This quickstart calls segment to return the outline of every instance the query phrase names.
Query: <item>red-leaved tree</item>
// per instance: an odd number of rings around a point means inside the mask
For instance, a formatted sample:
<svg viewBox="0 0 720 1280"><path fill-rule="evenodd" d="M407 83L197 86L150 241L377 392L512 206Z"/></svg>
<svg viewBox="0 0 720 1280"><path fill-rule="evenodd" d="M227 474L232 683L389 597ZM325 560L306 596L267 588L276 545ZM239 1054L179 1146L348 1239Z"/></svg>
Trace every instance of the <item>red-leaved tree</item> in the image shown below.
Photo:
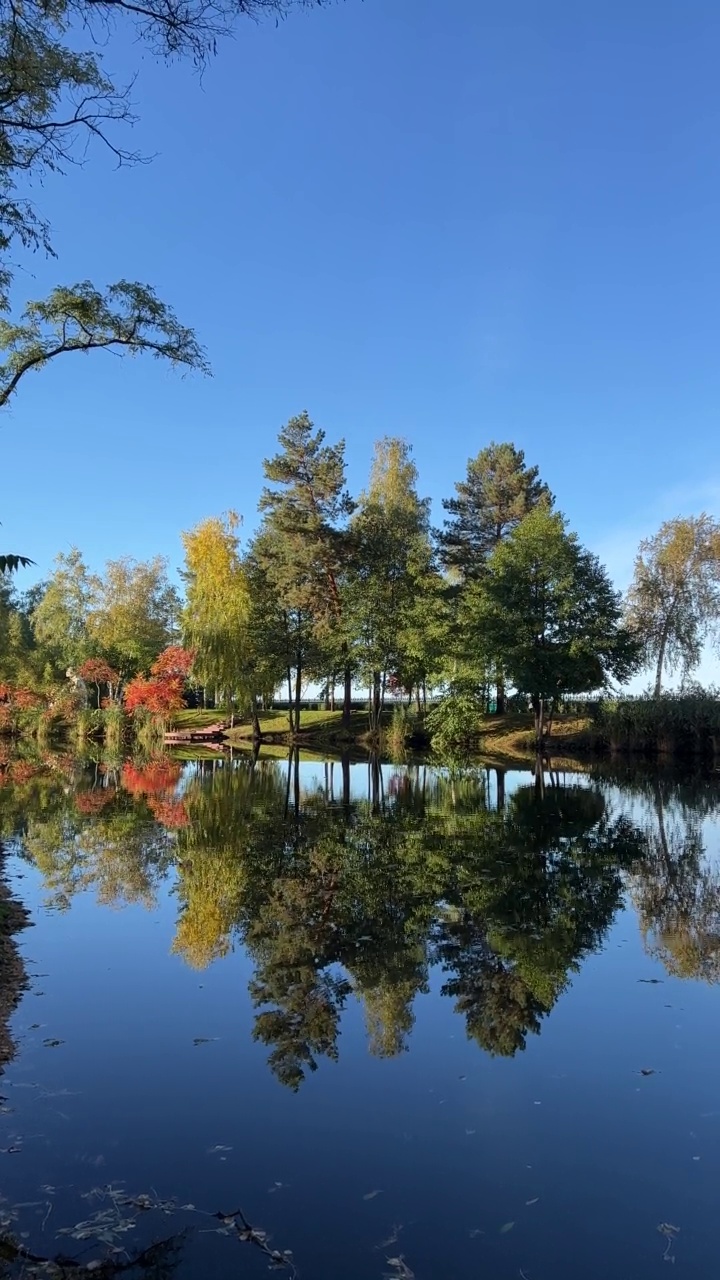
<svg viewBox="0 0 720 1280"><path fill-rule="evenodd" d="M192 665L194 653L179 646L170 646L161 653L152 665L150 677L138 676L129 682L125 690L124 699L126 710L132 712L142 709L159 716L164 717L184 706L184 691L187 675Z"/></svg>
<svg viewBox="0 0 720 1280"><path fill-rule="evenodd" d="M112 702L114 691L118 689L120 678L119 673L110 666L103 658L89 658L78 669L79 676L87 682L95 684L97 692L98 708L102 705L103 700L101 690L102 685L106 685L108 690L107 698Z"/></svg>

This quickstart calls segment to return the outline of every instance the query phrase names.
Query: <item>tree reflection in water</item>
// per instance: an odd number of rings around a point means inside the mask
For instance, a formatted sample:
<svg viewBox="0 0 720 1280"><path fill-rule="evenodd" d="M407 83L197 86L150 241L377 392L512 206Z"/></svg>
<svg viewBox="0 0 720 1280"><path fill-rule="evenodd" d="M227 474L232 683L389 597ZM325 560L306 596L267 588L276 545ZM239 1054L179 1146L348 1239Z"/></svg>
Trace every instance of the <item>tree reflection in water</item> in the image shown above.
<svg viewBox="0 0 720 1280"><path fill-rule="evenodd" d="M93 885L102 901L152 902L159 882L173 874L178 910L174 950L193 966L201 969L241 943L254 963L250 992L255 1010L254 1037L268 1047L269 1065L280 1081L296 1090L323 1057L336 1058L342 1013L352 996L364 1007L370 1051L389 1058L409 1048L416 996L427 990L431 967L443 970L443 991L467 1025L467 1034L486 1052L509 1056L526 1047L588 954L600 945L629 884L649 949L673 972L715 981L720 973L720 879L703 854L701 817L719 802L712 784L673 788L656 774L623 780L620 793L601 777L565 780L553 773L524 781L484 767L444 770L417 765L387 770L370 758L365 795L353 794L348 759L316 766L317 785L304 786L297 752L288 759L212 760L181 767L168 761L87 767L47 761L20 786L0 791L0 835L13 836L41 870L56 904L67 905L76 891Z"/></svg>

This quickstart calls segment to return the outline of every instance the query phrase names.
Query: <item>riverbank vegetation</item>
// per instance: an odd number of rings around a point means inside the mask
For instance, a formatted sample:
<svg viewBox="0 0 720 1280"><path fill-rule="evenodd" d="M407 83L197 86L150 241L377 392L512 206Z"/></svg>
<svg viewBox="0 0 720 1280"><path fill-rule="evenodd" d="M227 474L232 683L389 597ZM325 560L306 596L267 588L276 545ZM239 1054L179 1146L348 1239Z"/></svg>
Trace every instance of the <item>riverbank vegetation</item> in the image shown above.
<svg viewBox="0 0 720 1280"><path fill-rule="evenodd" d="M687 688L678 695L662 695L663 673L678 670L687 682L720 618L720 526L708 516L670 522L640 548L634 581L624 601L595 555L570 531L547 485L512 444L490 444L471 460L454 496L445 500L445 524L434 530L408 442L386 437L375 445L366 489L354 498L346 487L343 441L331 445L303 412L280 431L278 452L265 462L266 486L259 497L259 527L243 545L236 513L210 517L183 534L182 592L171 580L164 559L110 561L102 573L92 573L78 549L60 555L47 581L20 595L8 577L0 579L0 731L48 736L59 730L121 742L135 734L158 742L181 710L213 709L216 735L336 738L402 747L471 748L513 734L513 750L548 751L554 733L558 749L711 753L718 750L718 700L713 692ZM655 670L654 691L643 698L620 697L618 691L645 665ZM309 691L316 700L314 713L303 708ZM278 695L284 698L282 715L271 710Z"/></svg>

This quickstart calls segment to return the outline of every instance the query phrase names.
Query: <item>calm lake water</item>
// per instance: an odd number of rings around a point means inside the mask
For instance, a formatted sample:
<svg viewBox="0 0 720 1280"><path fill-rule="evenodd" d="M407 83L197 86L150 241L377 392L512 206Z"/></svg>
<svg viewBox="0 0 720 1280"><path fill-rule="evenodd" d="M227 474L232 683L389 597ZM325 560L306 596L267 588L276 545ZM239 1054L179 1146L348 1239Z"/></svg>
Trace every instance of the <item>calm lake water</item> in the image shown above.
<svg viewBox="0 0 720 1280"><path fill-rule="evenodd" d="M95 766L66 759L9 765L0 792L0 825L12 888L30 909L33 925L19 939L31 982L10 1023L17 1050L0 1080L1 1213L7 1228L36 1256L129 1260L156 1240L171 1242L122 1274L217 1280L266 1275L275 1249L278 1273L313 1280L479 1280L598 1280L655 1277L671 1264L686 1278L717 1273L720 1171L720 776L685 780L642 772L597 777L470 770L273 760ZM47 1274L25 1259L0 1275ZM259 1234L242 1239L238 1208Z"/></svg>

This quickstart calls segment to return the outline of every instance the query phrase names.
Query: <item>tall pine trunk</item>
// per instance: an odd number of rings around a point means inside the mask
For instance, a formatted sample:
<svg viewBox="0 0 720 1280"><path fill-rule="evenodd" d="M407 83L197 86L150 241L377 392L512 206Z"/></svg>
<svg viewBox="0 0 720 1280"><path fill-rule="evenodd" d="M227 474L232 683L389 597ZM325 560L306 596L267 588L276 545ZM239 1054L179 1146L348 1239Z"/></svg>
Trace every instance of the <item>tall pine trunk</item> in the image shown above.
<svg viewBox="0 0 720 1280"><path fill-rule="evenodd" d="M347 656L347 645L343 645L343 650L345 658L344 673L344 692L343 705L342 724L344 728L349 729L351 723L352 701L352 669Z"/></svg>
<svg viewBox="0 0 720 1280"><path fill-rule="evenodd" d="M295 732L299 733L301 724L301 702L302 680L302 657L299 650L296 656L295 702Z"/></svg>
<svg viewBox="0 0 720 1280"><path fill-rule="evenodd" d="M503 674L498 676L496 683L496 712L499 716L505 713L506 705L505 684Z"/></svg>
<svg viewBox="0 0 720 1280"><path fill-rule="evenodd" d="M291 669L288 665L287 671L288 703L289 733L294 734L293 698Z"/></svg>

